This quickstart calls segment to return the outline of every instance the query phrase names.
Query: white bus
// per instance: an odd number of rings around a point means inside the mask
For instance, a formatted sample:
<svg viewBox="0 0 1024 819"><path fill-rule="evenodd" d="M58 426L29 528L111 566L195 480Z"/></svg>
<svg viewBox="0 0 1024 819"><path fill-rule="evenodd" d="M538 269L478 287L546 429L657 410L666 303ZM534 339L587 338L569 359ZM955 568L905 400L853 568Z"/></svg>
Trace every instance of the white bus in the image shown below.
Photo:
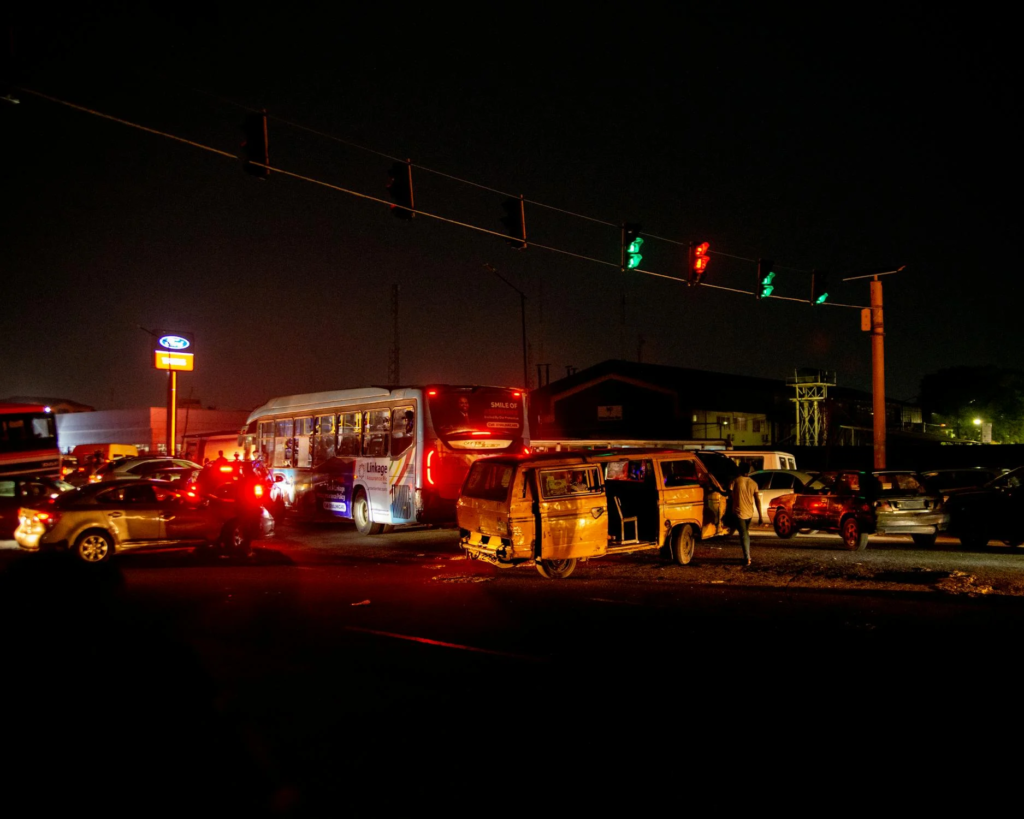
<svg viewBox="0 0 1024 819"><path fill-rule="evenodd" d="M251 412L239 442L248 457L261 460L272 472L286 509L308 519L352 519L362 534L376 534L391 526L419 523L453 523L459 490L472 462L482 456L523 451L529 442L524 389L486 386L427 385L394 388L374 387L279 397Z"/></svg>

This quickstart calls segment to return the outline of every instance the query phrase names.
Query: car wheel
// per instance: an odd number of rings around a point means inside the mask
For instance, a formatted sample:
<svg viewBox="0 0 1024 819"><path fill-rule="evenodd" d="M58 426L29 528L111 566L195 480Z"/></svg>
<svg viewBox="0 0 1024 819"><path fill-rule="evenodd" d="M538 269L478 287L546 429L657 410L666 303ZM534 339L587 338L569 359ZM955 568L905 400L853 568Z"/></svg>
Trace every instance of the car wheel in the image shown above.
<svg viewBox="0 0 1024 819"><path fill-rule="evenodd" d="M352 512L357 531L361 534L366 535L375 535L383 532L383 524L376 523L372 522L370 509L367 497L363 490L359 490L356 495L353 502Z"/></svg>
<svg viewBox="0 0 1024 819"><path fill-rule="evenodd" d="M937 540L937 534L914 534L912 537L914 543L917 547L926 549L934 547Z"/></svg>
<svg viewBox="0 0 1024 819"><path fill-rule="evenodd" d="M972 550L981 550L988 544L989 538L984 535L973 534L971 535L961 535L959 539L961 544L965 549Z"/></svg>
<svg viewBox="0 0 1024 819"><path fill-rule="evenodd" d="M550 579L563 579L571 575L575 568L577 563L577 559L571 558L563 560L541 560L535 564L539 573L544 577Z"/></svg>
<svg viewBox="0 0 1024 819"><path fill-rule="evenodd" d="M840 534L845 546L850 550L862 551L866 549L868 544L868 534L862 531L860 524L855 516L849 516L842 521L840 529Z"/></svg>
<svg viewBox="0 0 1024 819"><path fill-rule="evenodd" d="M787 511L780 510L776 513L773 525L775 532L780 538L787 539L792 538L796 533L796 529L791 515Z"/></svg>
<svg viewBox="0 0 1024 819"><path fill-rule="evenodd" d="M109 560L115 550L112 538L107 533L93 529L84 533L77 538L72 551L76 557L86 563L100 563Z"/></svg>
<svg viewBox="0 0 1024 819"><path fill-rule="evenodd" d="M690 563L694 555L695 543L695 539L693 527L689 525L683 525L675 528L672 533L671 550L672 559L679 565L686 565Z"/></svg>

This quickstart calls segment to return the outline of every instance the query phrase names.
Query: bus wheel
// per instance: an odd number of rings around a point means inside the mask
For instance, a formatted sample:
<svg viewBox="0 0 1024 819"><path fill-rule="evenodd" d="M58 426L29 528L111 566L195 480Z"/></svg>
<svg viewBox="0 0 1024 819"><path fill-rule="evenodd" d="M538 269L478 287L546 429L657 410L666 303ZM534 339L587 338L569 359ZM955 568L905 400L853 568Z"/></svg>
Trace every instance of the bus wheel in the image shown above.
<svg viewBox="0 0 1024 819"><path fill-rule="evenodd" d="M577 558L571 558L563 560L541 560L535 564L538 571L543 577L550 579L563 579L571 575L575 568L577 563Z"/></svg>
<svg viewBox="0 0 1024 819"><path fill-rule="evenodd" d="M367 497L363 490L359 490L355 497L352 509L353 517L358 533L365 535L375 535L381 533L383 529L383 524L376 523L372 522L370 509Z"/></svg>
<svg viewBox="0 0 1024 819"><path fill-rule="evenodd" d="M686 524L681 526L677 526L672 532L671 539L671 558L679 565L686 565L690 563L694 555L695 543L694 531L692 526Z"/></svg>

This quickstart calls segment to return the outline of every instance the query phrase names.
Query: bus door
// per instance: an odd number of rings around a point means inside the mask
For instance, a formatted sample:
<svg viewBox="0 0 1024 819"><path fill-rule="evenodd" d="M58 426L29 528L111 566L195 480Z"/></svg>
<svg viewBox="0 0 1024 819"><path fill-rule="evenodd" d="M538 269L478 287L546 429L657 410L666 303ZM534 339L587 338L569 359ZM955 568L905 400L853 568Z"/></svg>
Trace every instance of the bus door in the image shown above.
<svg viewBox="0 0 1024 819"><path fill-rule="evenodd" d="M394 523L414 521L415 517L414 490L416 483L416 458L415 433L416 425L415 412L413 406L400 406L393 409L391 415L391 463L389 477L391 496L391 518Z"/></svg>
<svg viewBox="0 0 1024 819"><path fill-rule="evenodd" d="M607 504L600 466L592 463L546 469L538 469L536 473L539 496L537 500L537 516L541 532L540 557L546 560L558 560L604 555L608 550Z"/></svg>

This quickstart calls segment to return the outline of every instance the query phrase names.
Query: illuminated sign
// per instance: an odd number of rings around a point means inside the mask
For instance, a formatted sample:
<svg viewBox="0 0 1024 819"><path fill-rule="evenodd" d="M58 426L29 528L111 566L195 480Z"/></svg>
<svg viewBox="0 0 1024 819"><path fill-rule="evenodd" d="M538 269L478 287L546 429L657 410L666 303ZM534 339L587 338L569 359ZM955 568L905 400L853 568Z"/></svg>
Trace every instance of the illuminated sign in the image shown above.
<svg viewBox="0 0 1024 819"><path fill-rule="evenodd" d="M167 330L156 330L151 332L151 342L154 355L154 367L163 370L194 371L195 340L193 333Z"/></svg>
<svg viewBox="0 0 1024 819"><path fill-rule="evenodd" d="M186 338L176 335L166 335L158 338L158 343L163 347L170 350L178 351L183 350L191 346L191 342Z"/></svg>
<svg viewBox="0 0 1024 819"><path fill-rule="evenodd" d="M162 351L154 351L154 365L157 369L168 370L191 371L194 369L194 356L190 353L174 353Z"/></svg>

